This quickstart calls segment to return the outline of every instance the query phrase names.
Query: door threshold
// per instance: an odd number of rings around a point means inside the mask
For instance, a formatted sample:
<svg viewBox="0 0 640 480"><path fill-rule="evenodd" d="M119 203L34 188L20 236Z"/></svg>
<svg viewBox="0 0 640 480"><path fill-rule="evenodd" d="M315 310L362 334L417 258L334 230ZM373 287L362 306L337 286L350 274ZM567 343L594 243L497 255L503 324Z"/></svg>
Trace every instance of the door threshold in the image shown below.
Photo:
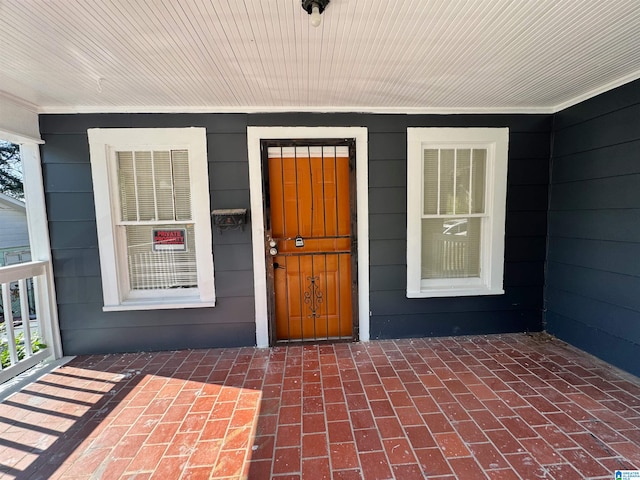
<svg viewBox="0 0 640 480"><path fill-rule="evenodd" d="M344 338L346 337L327 337L329 338L315 339L303 339L281 340L276 341L273 346L279 346L302 345L318 344L320 345L324 344L345 343L353 343L357 341L354 337Z"/></svg>

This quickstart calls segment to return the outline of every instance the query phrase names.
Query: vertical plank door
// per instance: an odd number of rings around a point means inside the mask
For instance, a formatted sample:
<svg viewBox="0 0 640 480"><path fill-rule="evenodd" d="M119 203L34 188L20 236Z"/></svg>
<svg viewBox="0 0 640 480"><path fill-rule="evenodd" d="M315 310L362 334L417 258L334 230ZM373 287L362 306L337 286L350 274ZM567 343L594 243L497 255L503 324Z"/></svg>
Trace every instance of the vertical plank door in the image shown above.
<svg viewBox="0 0 640 480"><path fill-rule="evenodd" d="M268 255L272 264L274 333L276 342L296 341L340 340L353 338L353 300L354 294L352 259L353 251L352 225L353 221L351 171L353 167L347 146L279 146L268 148L269 229L267 241Z"/></svg>

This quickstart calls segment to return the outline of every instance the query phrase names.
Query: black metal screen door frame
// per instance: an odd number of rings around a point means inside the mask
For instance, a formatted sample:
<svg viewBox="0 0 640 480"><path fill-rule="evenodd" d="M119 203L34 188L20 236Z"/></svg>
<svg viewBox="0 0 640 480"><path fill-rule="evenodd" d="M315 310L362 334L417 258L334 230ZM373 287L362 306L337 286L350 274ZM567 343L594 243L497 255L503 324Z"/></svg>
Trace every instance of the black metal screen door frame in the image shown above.
<svg viewBox="0 0 640 480"><path fill-rule="evenodd" d="M352 138L328 138L326 139L293 139L279 140L262 139L260 143L263 186L263 199L265 234L264 240L267 282L267 301L269 342L272 346L282 342L293 343L355 341L359 339L358 320L358 311L357 229L356 204L357 200L356 183L356 141ZM351 307L351 336L342 338L316 338L292 340L278 340L276 333L276 310L274 257L270 252L269 240L272 232L271 207L271 198L269 174L269 151L270 147L347 147L349 160L349 223L350 229L349 240L349 248L351 275L350 297ZM314 279L310 278L310 289L306 289L305 296L301 301L306 303L315 316L315 311L314 307L323 301L321 292L314 288ZM339 202L336 198L336 207ZM326 265L327 255L324 259Z"/></svg>

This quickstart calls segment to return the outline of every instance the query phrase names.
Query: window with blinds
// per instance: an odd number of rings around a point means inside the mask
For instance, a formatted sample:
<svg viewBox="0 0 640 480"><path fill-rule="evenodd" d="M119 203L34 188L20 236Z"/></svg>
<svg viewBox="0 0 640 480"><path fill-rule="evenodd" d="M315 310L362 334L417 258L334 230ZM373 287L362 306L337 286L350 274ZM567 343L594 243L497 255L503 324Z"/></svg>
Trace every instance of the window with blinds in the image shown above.
<svg viewBox="0 0 640 480"><path fill-rule="evenodd" d="M409 297L470 295L504 293L502 289L508 134L508 129L444 128L409 128L408 132L407 225L407 293Z"/></svg>
<svg viewBox="0 0 640 480"><path fill-rule="evenodd" d="M422 238L422 279L445 278L480 277L480 253L482 220L485 216L484 199L487 149L429 149L424 149L423 175L424 179L423 197Z"/></svg>
<svg viewBox="0 0 640 480"><path fill-rule="evenodd" d="M197 287L196 254L193 239L194 234L192 221L188 152L184 150L166 151L116 151L120 200L120 227L125 229L128 273L131 290L187 288ZM179 232L182 237L170 244L163 240L176 237Z"/></svg>
<svg viewBox="0 0 640 480"><path fill-rule="evenodd" d="M88 130L98 233L98 238L105 310L130 310L172 308L189 308L215 305L215 296L206 145L206 132L204 128L132 129L92 129Z"/></svg>

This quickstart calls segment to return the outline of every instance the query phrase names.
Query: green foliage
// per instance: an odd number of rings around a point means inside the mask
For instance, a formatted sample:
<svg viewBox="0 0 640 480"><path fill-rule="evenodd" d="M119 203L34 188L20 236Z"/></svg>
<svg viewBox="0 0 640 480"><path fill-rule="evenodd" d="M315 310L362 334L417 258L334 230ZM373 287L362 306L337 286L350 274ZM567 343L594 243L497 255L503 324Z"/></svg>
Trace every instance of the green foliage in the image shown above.
<svg viewBox="0 0 640 480"><path fill-rule="evenodd" d="M23 199L24 195L20 151L19 145L4 141L0 141L0 192L4 193L16 199Z"/></svg>
<svg viewBox="0 0 640 480"><path fill-rule="evenodd" d="M7 338L3 338L0 342L0 362L3 369L11 366L10 357ZM16 348L18 356L18 360L21 360L25 358L26 353L24 341L24 333L17 334L15 341L16 343ZM35 353L47 347L47 345L42 342L38 335L32 335L31 344L32 352Z"/></svg>

